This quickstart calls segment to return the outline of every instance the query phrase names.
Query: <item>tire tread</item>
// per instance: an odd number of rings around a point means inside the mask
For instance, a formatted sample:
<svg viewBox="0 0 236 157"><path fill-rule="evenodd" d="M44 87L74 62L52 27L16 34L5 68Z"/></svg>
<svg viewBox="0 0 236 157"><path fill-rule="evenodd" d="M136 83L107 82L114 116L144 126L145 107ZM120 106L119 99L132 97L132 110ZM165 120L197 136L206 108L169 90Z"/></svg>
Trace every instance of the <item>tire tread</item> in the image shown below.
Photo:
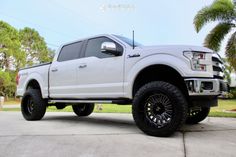
<svg viewBox="0 0 236 157"><path fill-rule="evenodd" d="M139 89L137 93L135 94L132 107L132 111L134 120L139 128L144 132L149 135L163 137L169 136L180 127L184 124L187 116L187 102L184 96L180 90L178 88L171 84L166 82L160 81L154 81L156 82L152 82L148 83ZM167 91L171 91L172 94L175 95L178 102L179 105L180 103L182 110L182 116L179 117L178 124L174 124L167 129L163 129L159 131L154 130L156 129L151 130L146 128L145 127L142 123L139 116L136 111L138 106L135 104L138 104L140 100L140 98L144 96L145 92L156 88L163 89L164 89Z"/></svg>
<svg viewBox="0 0 236 157"><path fill-rule="evenodd" d="M41 120L45 114L47 105L47 102L42 98L40 90L36 89L28 89L25 93L22 100L21 105L21 110L22 114L25 119L30 121ZM32 113L32 114L27 113L27 111L25 111L25 106L23 105L27 105L24 102L27 97L32 97L34 105L34 109Z"/></svg>

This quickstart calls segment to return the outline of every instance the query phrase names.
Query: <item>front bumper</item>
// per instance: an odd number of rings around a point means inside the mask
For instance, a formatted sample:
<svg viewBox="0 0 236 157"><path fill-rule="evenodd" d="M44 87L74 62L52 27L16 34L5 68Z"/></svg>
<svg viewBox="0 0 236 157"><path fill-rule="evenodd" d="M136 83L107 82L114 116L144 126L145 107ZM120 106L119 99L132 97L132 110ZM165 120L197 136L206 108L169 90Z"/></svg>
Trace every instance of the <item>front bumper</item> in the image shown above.
<svg viewBox="0 0 236 157"><path fill-rule="evenodd" d="M212 79L194 78L189 78L185 79L185 82L188 90L189 96L216 96L221 95L222 92L227 91L228 91L228 88L227 83L222 80L218 79Z"/></svg>

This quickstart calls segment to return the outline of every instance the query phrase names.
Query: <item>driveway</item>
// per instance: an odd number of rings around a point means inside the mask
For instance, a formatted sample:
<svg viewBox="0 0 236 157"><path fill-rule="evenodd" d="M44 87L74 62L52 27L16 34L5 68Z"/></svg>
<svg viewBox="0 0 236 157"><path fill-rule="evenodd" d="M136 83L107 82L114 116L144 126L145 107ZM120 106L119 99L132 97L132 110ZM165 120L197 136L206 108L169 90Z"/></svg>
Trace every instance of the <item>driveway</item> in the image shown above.
<svg viewBox="0 0 236 157"><path fill-rule="evenodd" d="M165 138L152 137L144 134L135 126L131 114L111 114L93 113L91 116L83 118L76 117L73 113L51 112L47 113L43 120L39 121L25 121L22 117L20 112L0 112L0 157L49 157L84 156L88 157L92 156L101 157L124 157L128 156L143 157L161 156L186 157L212 156L217 157L221 157L236 156L236 119L226 118L208 118L203 123L193 126L185 126L171 137Z"/></svg>

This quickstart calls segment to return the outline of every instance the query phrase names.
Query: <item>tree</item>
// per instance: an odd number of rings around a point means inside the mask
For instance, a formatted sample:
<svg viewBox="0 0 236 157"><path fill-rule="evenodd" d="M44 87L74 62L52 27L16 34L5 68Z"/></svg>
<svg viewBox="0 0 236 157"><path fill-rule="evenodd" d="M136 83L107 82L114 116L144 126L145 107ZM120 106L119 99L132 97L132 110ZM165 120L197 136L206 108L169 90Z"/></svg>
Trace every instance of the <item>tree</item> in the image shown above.
<svg viewBox="0 0 236 157"><path fill-rule="evenodd" d="M228 34L232 35L229 38L227 42L226 49L225 53L229 62L232 67L236 70L236 30L235 32L236 24L236 4L235 0L234 2L230 0L215 0L212 4L203 8L199 11L198 12L194 19L194 23L196 31L199 32L202 28L205 25L210 22L218 22L218 23L210 32L206 37L204 42L204 46L205 46L212 49L216 51L220 51L221 44L226 35Z"/></svg>
<svg viewBox="0 0 236 157"><path fill-rule="evenodd" d="M232 65L231 67L228 63L228 60L226 58L222 58L224 63L224 67L226 68L223 68L224 76L225 74L225 79L230 86L232 80L231 79L231 74L233 71Z"/></svg>
<svg viewBox="0 0 236 157"><path fill-rule="evenodd" d="M19 68L20 65L21 67L22 62L24 65L24 53L20 51L20 47L19 34L17 30L13 27L6 23L2 21L0 21L0 68L7 70L9 70L13 68Z"/></svg>
<svg viewBox="0 0 236 157"><path fill-rule="evenodd" d="M7 97L12 97L15 95L16 87L15 79L17 71L21 68L25 66L25 64L31 65L36 63L47 62L52 60L54 54L54 50L49 49L46 44L46 43L36 30L27 27L18 31L18 30L13 27L6 22L0 21L0 95Z"/></svg>
<svg viewBox="0 0 236 157"><path fill-rule="evenodd" d="M0 69L0 96L7 96L6 92L7 88L11 83L11 78L9 73L7 72L5 72Z"/></svg>
<svg viewBox="0 0 236 157"><path fill-rule="evenodd" d="M28 65L32 65L36 63L47 62L51 61L50 52L47 47L46 42L45 42L43 37L41 37L37 31L31 28L25 27L25 28L20 30L19 32L22 49L26 54L26 64Z"/></svg>
<svg viewBox="0 0 236 157"><path fill-rule="evenodd" d="M52 61L55 55L55 50L50 48L48 48L48 55L49 61Z"/></svg>

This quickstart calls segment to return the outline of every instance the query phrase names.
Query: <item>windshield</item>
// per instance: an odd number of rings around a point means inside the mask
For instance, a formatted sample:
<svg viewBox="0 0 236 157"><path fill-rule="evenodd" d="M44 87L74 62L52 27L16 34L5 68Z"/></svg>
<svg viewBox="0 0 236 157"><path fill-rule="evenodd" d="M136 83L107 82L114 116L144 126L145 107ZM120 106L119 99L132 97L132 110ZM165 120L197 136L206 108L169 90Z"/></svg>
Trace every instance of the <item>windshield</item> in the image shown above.
<svg viewBox="0 0 236 157"><path fill-rule="evenodd" d="M131 46L133 46L133 40L129 39L129 38L117 35L113 35L115 36L124 42ZM135 41L134 42L134 46L136 47L141 46L143 45L139 43Z"/></svg>

